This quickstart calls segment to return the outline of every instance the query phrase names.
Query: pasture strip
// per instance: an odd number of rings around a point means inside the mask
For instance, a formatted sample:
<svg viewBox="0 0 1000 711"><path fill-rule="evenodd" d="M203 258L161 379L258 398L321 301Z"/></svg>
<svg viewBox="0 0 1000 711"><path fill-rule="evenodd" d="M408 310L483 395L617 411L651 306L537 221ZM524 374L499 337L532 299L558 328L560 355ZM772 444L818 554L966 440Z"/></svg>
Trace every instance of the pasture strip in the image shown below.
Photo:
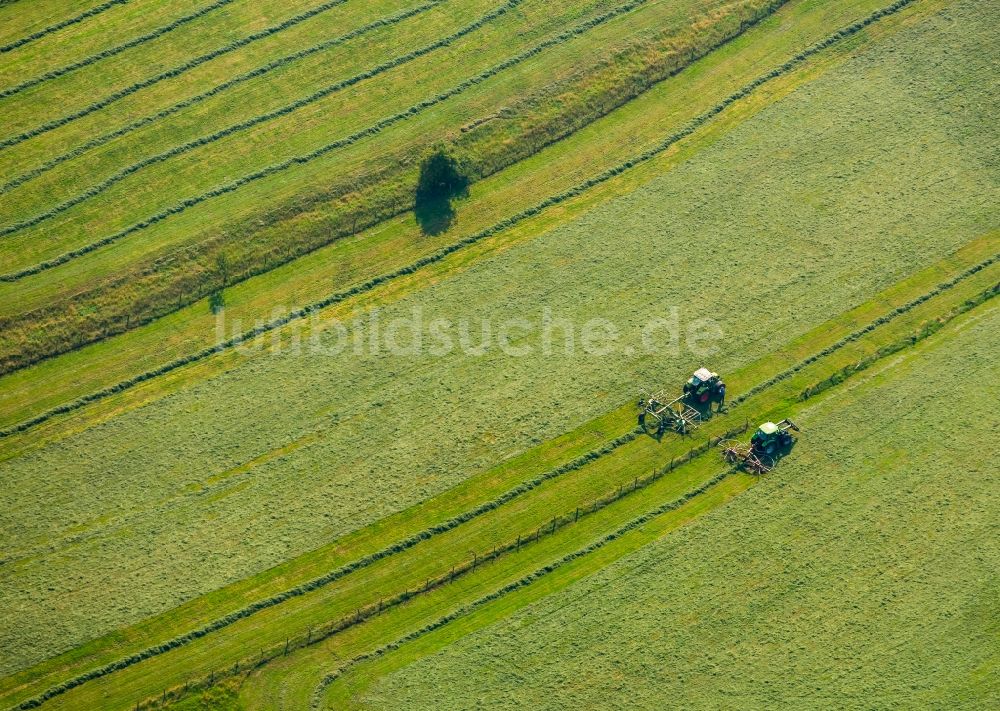
<svg viewBox="0 0 1000 711"><path fill-rule="evenodd" d="M78 157L107 143L222 93L234 87L309 56L332 48L381 28L388 27L425 12L446 0L431 0L422 4L376 20L337 37L316 44L280 58L230 79L206 91L177 103L156 113L137 120L115 131L104 134L48 161L34 169L12 179L0 187L0 194L10 191L67 161ZM1 147L32 138L64 125L89 113L91 106L81 111L48 123L14 138L0 142Z"/></svg>
<svg viewBox="0 0 1000 711"><path fill-rule="evenodd" d="M923 339L938 332L953 320L988 301L999 292L1000 286L994 286L976 297L965 302L948 313L940 322L940 326L933 328L928 332L925 328L899 342L903 344L897 348L880 348L871 356L869 365L878 360L883 359L906 347L920 343ZM396 642L378 647L374 651L356 656L324 678L314 694L314 709L316 706L316 701L326 688L352 667L361 662L373 660L399 648L399 642L412 640L438 628L440 620L406 635ZM463 608L459 608L456 612L446 616L451 621L462 615ZM844 381L840 379L828 387L834 387ZM802 403L800 398L796 404ZM732 473L733 469L725 473ZM473 606L480 602L476 601Z"/></svg>
<svg viewBox="0 0 1000 711"><path fill-rule="evenodd" d="M661 154L732 104L767 82L789 72L810 57L829 46L858 32L873 23L906 7L914 0L897 0L894 3L839 31L800 53L779 67L755 80L699 116L659 144L630 160L620 164L468 237L429 254L410 264L333 294L323 299L296 310L283 317L265 323L213 346L201 350L49 410L22 422L0 430L0 439L28 430L59 415L66 414L189 364L197 362L355 296L369 292L382 285L441 261L450 255L506 230L529 218L585 192L589 189Z"/></svg>
<svg viewBox="0 0 1000 711"><path fill-rule="evenodd" d="M506 492L499 497L441 523L423 530L376 552L337 568L324 575L242 608L197 629L163 643L72 678L18 705L17 709L33 708L49 699L62 694L88 681L102 677L187 644L254 614L327 585L385 558L407 550L421 542L441 534L497 508L536 488L546 481L576 470L634 440L642 433L634 429L597 450L590 452L560 467L549 471Z"/></svg>
<svg viewBox="0 0 1000 711"><path fill-rule="evenodd" d="M413 160L421 149L413 147L371 174L350 176L300 194L294 204L282 201L258 214L252 223L229 224L226 235L197 241L177 254L190 264L185 270L153 271L133 265L131 275L119 271L112 281L78 290L68 302L27 305L13 321L5 319L5 344L0 350L0 373L6 373L59 354L139 327L176 311L218 288L227 288L273 270L367 228L410 211L413 207L412 180L417 179ZM516 114L523 101L524 114L504 119L509 128L516 123L515 135L503 140L495 130L477 129L470 143L459 138L452 148L465 155L473 181L487 178L549 147L609 115L656 85L729 43L785 5L787 0L750 1L737 10L710 17L707 26L690 35L682 35L685 43L659 42L651 55L646 45L634 43L614 58L599 61L580 76L548 86L510 107ZM321 213L332 207L337 196L351 195L344 209L335 208L339 218L327 229L291 227L274 242L261 234L288 220L294 221L318 207ZM213 271L224 249L230 266L226 284L216 287ZM616 66L625 57L641 63L640 70L623 73ZM73 329L68 322L83 313L92 315ZM254 235L250 241L228 237L246 231ZM602 161L603 165L614 164L623 158L617 155ZM64 291L71 285L63 282L52 287ZM562 101L563 96L574 96L570 103ZM428 245L422 251L429 251L438 245Z"/></svg>
<svg viewBox="0 0 1000 711"><path fill-rule="evenodd" d="M272 111L261 114L213 133L185 143L126 167L98 184L46 212L16 223L0 228L0 237L12 234L51 218L90 198L100 194L125 178L151 165L162 162L195 149L284 116L342 90L364 81L375 77L434 51L446 47L502 17L526 0L508 0L505 4L446 37L360 73L322 88L311 94ZM260 177L279 171L308 160L308 156L299 156L259 171ZM206 199L204 195L186 200L179 205L189 207ZM118 238L144 227L133 226L116 234ZM341 145L341 140L331 145L338 148L360 139L355 138ZM354 136L366 136L373 127L368 127ZM407 116L414 110L413 106L396 116ZM138 224L146 226L157 221L155 217ZM234 182L240 184L246 177ZM496 67L487 71L495 73ZM164 210L163 215L172 213ZM277 165L285 166L279 169Z"/></svg>
<svg viewBox="0 0 1000 711"><path fill-rule="evenodd" d="M326 688L352 667L363 662L380 657L449 623L472 612L481 607L510 593L532 584L572 561L592 553L653 519L678 508L717 485L735 472L733 468L721 472L701 486L672 501L655 508L643 515L633 519L623 526L595 541L588 546L567 555L473 602L463 606L454 612L376 649L371 652L356 656L323 678L313 694L311 708L319 708L320 697Z"/></svg>
<svg viewBox="0 0 1000 711"><path fill-rule="evenodd" d="M124 43L58 69L50 71L40 76L0 91L0 99L12 96L28 89L113 56L156 39L234 2L236 0L217 0L215 2L144 35L135 38ZM0 145L0 149L6 146Z"/></svg>
<svg viewBox="0 0 1000 711"><path fill-rule="evenodd" d="M625 673L630 691L649 709L686 685L693 674L731 666L734 649L759 649L781 641L763 666L757 654L735 654L750 662L686 698L696 708L733 691L733 678L747 688L766 687L767 693L734 693L737 704L757 708L783 707L807 699L842 705L845 698L866 699L857 706L890 706L902 698L924 698L929 705L945 706L956 698L979 699L988 686L967 686L970 671L985 669L995 641L981 620L996 619L981 602L996 566L979 554L975 568L960 558L928 569L928 552L943 535L954 553L969 549L968 541L989 538L997 497L983 494L996 475L982 455L992 419L990 393L976 377L990 370L997 342L985 335L997 325L995 305L972 314L855 385L837 389L821 404L802 408L801 416L810 432L786 473L764 479L746 500L708 517L683 543L663 541L572 590L551 584L537 594L523 593L440 634L342 677L323 699L332 708L393 708L391 700L405 698L426 709L428 697L443 709L461 705L474 687L485 706L513 691L518 679L532 677L533 691L554 687L615 649L591 633L611 622L618 640L646 640L649 628L684 630L651 643L660 658L696 648L699 652L665 678L632 665ZM889 694L854 696L848 692L885 688L870 666L888 654L895 668L937 673L934 665L899 664L899 622L918 635L908 647L934 649L938 660L942 640L977 638L981 654L959 656L961 685L915 684L913 675L897 679ZM801 651L800 660L811 660L815 649L841 650L845 631L857 650L882 637L889 643L854 666L866 674L837 673L819 696L814 682L781 684L787 674L789 649ZM316 659L337 649L307 655L308 670L289 661L245 679L248 700L265 685L272 696L317 680ZM445 694L429 696L439 682L488 659L500 685L487 688L479 678ZM575 622L588 629L551 655L540 655L543 641L551 641ZM933 434L954 417L975 435L939 442ZM851 637L865 603L884 628ZM436 662L419 664L386 685L377 680L448 647ZM929 623L935 611L963 622L948 635ZM805 677L815 681L837 663L828 656L806 670ZM618 688L617 668L588 685L590 690ZM974 603L971 610L938 585L942 575ZM965 452L963 464L940 467L944 450ZM594 706L595 693L571 696L582 709ZM881 550L858 562L857 551L876 541ZM527 605L558 589L554 599L526 611ZM917 582L922 609L914 610L910 593ZM646 604L676 600L665 617L661 607ZM769 599L768 613L746 599ZM535 678L543 666L551 670L541 682ZM747 543L748 534L753 541L770 541L762 548ZM613 592L616 583L630 588L621 595ZM812 610L804 627L798 612ZM746 562L773 561L766 569ZM354 647L342 659L367 650ZM827 565L830 550L840 562ZM702 640L715 648L704 655ZM736 617L727 611L743 604ZM476 636L450 646L469 633ZM914 430L928 435L914 440ZM524 655L504 652L524 648Z"/></svg>
<svg viewBox="0 0 1000 711"><path fill-rule="evenodd" d="M49 35L72 25L77 24L102 13L118 5L128 4L132 0L109 0L75 16L49 26L12 42L0 46L0 53L6 53Z"/></svg>
<svg viewBox="0 0 1000 711"><path fill-rule="evenodd" d="M996 254L991 257L965 270L951 279L938 285L933 289L871 322L863 328L855 331L822 350L802 360L775 376L732 400L732 406L737 405L779 382L790 377L807 366L851 343L938 295L952 288L962 281L999 261L1000 254Z"/></svg>
<svg viewBox="0 0 1000 711"><path fill-rule="evenodd" d="M0 281L13 281L58 266L151 226L173 215L179 214L207 200L235 191L248 184L306 163L380 133L387 128L419 114L525 61L550 48L566 42L604 23L629 12L646 3L649 0L635 0L584 22L509 59L431 98L414 105L344 138L329 143L307 154L293 157L187 199L148 218L93 243L15 273L0 276ZM98 184L46 212L0 229L0 237L10 235L52 218L79 204L104 192L123 180L154 164L160 163L266 122L282 117L337 92L383 73L450 44L508 13L525 0L509 0L506 4L453 34L426 46L347 79L337 82L292 103L150 157L125 168Z"/></svg>

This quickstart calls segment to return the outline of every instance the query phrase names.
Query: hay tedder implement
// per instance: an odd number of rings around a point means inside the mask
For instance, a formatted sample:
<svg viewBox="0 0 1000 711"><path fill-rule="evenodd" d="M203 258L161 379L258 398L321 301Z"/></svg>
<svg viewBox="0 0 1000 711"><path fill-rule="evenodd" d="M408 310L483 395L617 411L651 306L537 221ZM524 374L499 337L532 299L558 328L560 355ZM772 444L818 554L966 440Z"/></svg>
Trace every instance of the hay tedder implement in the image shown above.
<svg viewBox="0 0 1000 711"><path fill-rule="evenodd" d="M762 474L770 472L781 457L794 445L795 437L792 432L800 432L800 428L788 418L778 423L766 422L757 429L748 443L735 440L723 440L720 444L722 455L729 463L755 474Z"/></svg>
<svg viewBox="0 0 1000 711"><path fill-rule="evenodd" d="M700 425L709 413L698 408L707 406L710 411L712 402L718 402L721 408L725 395L725 386L718 375L705 368L701 368L683 385L683 394L675 397L663 392L644 396L638 403L639 412L638 423L648 433L658 437L669 429L683 435Z"/></svg>

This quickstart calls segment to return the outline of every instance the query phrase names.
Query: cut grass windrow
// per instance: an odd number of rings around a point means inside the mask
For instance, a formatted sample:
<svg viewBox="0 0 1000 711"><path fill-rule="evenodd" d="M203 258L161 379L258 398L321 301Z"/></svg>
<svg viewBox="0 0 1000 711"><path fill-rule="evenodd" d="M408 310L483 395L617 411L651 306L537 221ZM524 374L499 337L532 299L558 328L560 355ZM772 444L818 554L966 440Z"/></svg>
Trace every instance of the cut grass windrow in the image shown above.
<svg viewBox="0 0 1000 711"><path fill-rule="evenodd" d="M307 96L274 110L253 117L210 134L185 143L130 165L96 185L49 210L22 221L0 228L0 238L36 225L102 193L119 182L147 167L157 164L262 124L280 118L363 81L369 80L418 58L450 45L509 13L526 0L508 0L506 3L452 34L418 49L378 65L373 68L326 86ZM305 156L298 156L268 167L196 197L187 199L147 220L131 226L95 244L103 246L208 199L231 191L245 184L310 160L379 132L384 128L419 112L425 101L363 130L350 137L328 144ZM89 245L38 266L48 268L91 251L94 245ZM436 104L460 92L457 87L429 100ZM499 65L485 72L490 76L500 71ZM387 125L376 128L387 121Z"/></svg>
<svg viewBox="0 0 1000 711"><path fill-rule="evenodd" d="M717 485L733 473L736 469L726 469L697 488L674 500L653 509L629 522L585 547L571 553L493 592L457 609L429 624L365 654L357 655L323 678L312 695L311 708L316 709L320 707L322 692L352 667L367 660L377 658L450 623L510 593L532 584L570 562L594 552L655 518L678 508Z"/></svg>
<svg viewBox="0 0 1000 711"><path fill-rule="evenodd" d="M318 6L285 20L280 23L259 31L190 60L178 66L124 88L71 114L48 122L40 126L3 141L0 147L8 147L68 124L106 107L141 90L148 88L162 81L179 76L203 64L295 26L305 21L347 2L349 0L330 0ZM436 0L435 5L444 0Z"/></svg>
<svg viewBox="0 0 1000 711"><path fill-rule="evenodd" d="M231 668L221 671L214 671L208 676L188 682L182 687L167 690L159 699L179 699L186 692L204 688L252 667L258 667L289 652L319 643L422 595L436 590L475 571L481 566L536 542L607 507L636 492L647 488L678 468L709 452L723 438L744 433L749 425L744 424L691 450L686 454L653 471L649 476L636 478L630 487L621 486L605 495L551 520L534 531L511 538L480 555L474 554L472 559L418 585L412 591L408 588L392 597L381 599L337 620L309 629L306 634L287 638L285 642L261 651L253 656L236 662ZM685 502L716 484L734 470L728 470L671 503ZM155 707L158 699L148 699L136 704L137 709Z"/></svg>
<svg viewBox="0 0 1000 711"><path fill-rule="evenodd" d="M75 16L54 24L7 44L0 46L0 53L6 53L68 27L100 14L116 6L128 4L132 0L108 0L108 1Z"/></svg>
<svg viewBox="0 0 1000 711"><path fill-rule="evenodd" d="M952 288L965 279L979 272L1000 260L1000 253L995 255L969 268L947 281L940 284L932 290L873 321L863 328L855 331L819 352L810 356L770 379L756 386L749 391L733 399L731 405L737 405L779 382L790 377L809 365L852 342L856 341L877 328L893 320L932 298Z"/></svg>
<svg viewBox="0 0 1000 711"><path fill-rule="evenodd" d="M6 349L0 349L0 373L7 373L87 344L99 341L149 323L179 309L220 288L238 284L413 209L416 172L412 159L422 150L417 143L377 172L330 182L291 201L283 200L256 215L252 222L231 223L226 235L248 232L252 239L208 238L191 245L183 254L187 269L177 265L166 271L132 266L133 278L120 273L110 282L75 293L68 302L32 309L5 323ZM739 9L717 15L682 42L633 43L615 59L598 62L580 76L548 86L510 106L516 113L523 103L520 119L507 119L521 125L503 141L498 137L508 129L485 129L467 141L459 137L450 145L464 157L472 180L485 179L531 156L617 110L646 91L723 47L785 6L788 0L743 0ZM313 210L329 210L338 197L349 198L328 228L292 229L281 241L261 243L261 232ZM219 287L210 275L224 249L230 268L227 284ZM610 69L625 57L629 66L638 61L637 70ZM595 96L590 76L603 86ZM70 327L69 320L78 321L77 327ZM616 75L611 86L609 72Z"/></svg>
<svg viewBox="0 0 1000 711"><path fill-rule="evenodd" d="M67 161L77 158L87 152L139 129L220 94L234 87L314 54L327 50L381 28L388 27L427 11L446 0L431 0L423 4L379 19L332 39L324 41L280 58L230 79L202 93L179 102L154 114L139 119L121 128L98 137L48 161L36 168L12 179L0 188L0 194L14 189ZM103 106L94 104L76 113L53 121L13 138L0 142L0 146L8 146L37 136L71 122ZM144 82L142 86L134 85L136 91L149 85ZM120 91L115 97L124 98Z"/></svg>
<svg viewBox="0 0 1000 711"><path fill-rule="evenodd" d="M60 265L149 227L210 199L233 192L251 183L309 162L377 134L396 124L409 119L549 49L585 33L646 3L649 0L634 0L615 9L586 21L507 60L431 98L414 105L344 138L328 143L307 154L290 158L178 203L147 219L123 229L103 239L15 273L0 276L0 281L13 281ZM7 236L52 218L79 204L104 192L123 180L146 168L270 121L280 118L338 92L449 45L507 14L526 0L509 0L504 5L448 36L369 70L323 88L308 96L279 108L186 143L128 166L96 185L44 213L0 229L0 237Z"/></svg>
<svg viewBox="0 0 1000 711"><path fill-rule="evenodd" d="M65 693L87 682L109 675L191 643L262 611L317 590L376 563L408 550L422 542L443 534L499 508L538 488L545 483L581 469L615 452L644 434L640 429L632 429L600 447L534 477L475 507L299 585L257 601L182 635L97 668L89 670L48 689L16 706L18 710L34 708L47 700ZM882 316L751 388L733 399L726 413L760 393L904 314L1000 259L998 255L964 271L933 289ZM631 492L650 485L664 475L708 452L720 441L745 432L749 426L749 420L740 425L707 439L646 477L637 478L630 491L620 487L617 494L598 499L591 505L590 514ZM297 648L344 630L387 608L384 600L375 608L365 608L354 615L338 620L318 632L311 630L305 639L296 639L292 647ZM945 321L969 310L997 293L995 286L972 299L968 300L944 316ZM247 663L261 663L288 651L287 645L284 650L276 648L244 663L240 661L234 668L234 673ZM551 532L577 518L572 513L552 519ZM424 593L455 577L454 573L426 582ZM492 555L498 555L524 542L519 540L510 546L498 546ZM401 604L416 594L406 591L391 604ZM902 340L908 345L915 342L911 336ZM884 348L875 353L888 355Z"/></svg>
<svg viewBox="0 0 1000 711"><path fill-rule="evenodd" d="M53 80L66 74L85 67L156 39L231 3L236 0L217 0L215 2L144 35L135 38L129 41L86 58L0 91L0 99L6 98L48 81ZM6 147L0 144L0 148Z"/></svg>
<svg viewBox="0 0 1000 711"><path fill-rule="evenodd" d="M213 346L201 350L44 412L30 419L0 430L0 438L23 432L60 415L69 413L182 367L202 360L317 312L441 261L450 255L506 230L547 209L573 198L662 153L738 100L745 97L767 82L789 72L810 57L829 46L854 34L871 24L906 7L914 0L897 0L894 3L839 31L800 53L779 67L753 81L694 119L680 130L649 150L489 227L429 254L403 267L373 278L265 323Z"/></svg>

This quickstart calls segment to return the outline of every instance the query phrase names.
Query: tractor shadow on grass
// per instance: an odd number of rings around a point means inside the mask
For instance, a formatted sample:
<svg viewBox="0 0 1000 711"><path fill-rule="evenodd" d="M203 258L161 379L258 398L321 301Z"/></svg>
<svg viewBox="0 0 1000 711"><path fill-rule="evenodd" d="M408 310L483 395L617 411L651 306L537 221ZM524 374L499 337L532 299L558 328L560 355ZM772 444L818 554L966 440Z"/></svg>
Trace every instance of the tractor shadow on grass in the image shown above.
<svg viewBox="0 0 1000 711"><path fill-rule="evenodd" d="M714 416L723 414L727 411L725 407L720 405L716 402L711 400L703 403L687 401L688 403L699 415L702 422L707 422Z"/></svg>
<svg viewBox="0 0 1000 711"><path fill-rule="evenodd" d="M797 439L793 439L787 446L780 447L770 454L764 456L768 457L771 470L778 466L783 459L792 453L797 444Z"/></svg>

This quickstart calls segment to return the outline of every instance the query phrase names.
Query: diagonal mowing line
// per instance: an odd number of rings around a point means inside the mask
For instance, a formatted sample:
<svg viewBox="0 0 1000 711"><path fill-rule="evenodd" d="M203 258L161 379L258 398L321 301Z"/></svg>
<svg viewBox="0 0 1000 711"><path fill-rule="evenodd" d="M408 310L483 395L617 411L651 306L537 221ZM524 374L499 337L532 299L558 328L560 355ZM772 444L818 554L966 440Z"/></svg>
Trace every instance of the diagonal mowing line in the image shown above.
<svg viewBox="0 0 1000 711"><path fill-rule="evenodd" d="M0 91L0 100L24 91L28 89L121 53L127 50L146 43L158 38L231 3L236 0L218 0L213 3L144 35L76 62Z"/></svg>
<svg viewBox="0 0 1000 711"><path fill-rule="evenodd" d="M425 3L389 16L378 19L344 34L282 57L230 79L202 93L179 102L154 114L148 115L112 132L91 140L9 181L0 188L0 194L10 191L67 161L78 157L91 150L157 121L161 120L222 93L238 85L259 77L284 66L339 45L375 30L390 26L432 9L446 0L430 0ZM0 148L38 135L76 119L78 115L74 114L55 122L51 122L15 138L0 142Z"/></svg>
<svg viewBox="0 0 1000 711"><path fill-rule="evenodd" d="M420 543L448 532L478 517L495 510L539 487L546 482L582 468L612 453L641 436L643 432L636 428L596 449L522 483L498 496L452 518L423 530L299 585L255 602L182 635L101 667L82 673L22 703L16 709L34 708L48 699L62 694L89 681L108 675L183 646L260 612L316 590L385 559L406 551ZM982 265L977 265L931 291L877 319L819 352L808 357L734 399L732 408L790 376L810 364L883 325L915 306L921 304L962 279L981 270ZM671 471L711 451L714 444L737 433L746 431L746 424L709 439L642 480L643 489ZM949 312L948 320L995 296L999 287L995 286ZM623 493L620 488L617 497L603 497L595 502L602 507L620 499ZM311 640L318 641L344 629L334 624L326 634ZM640 479L636 479L636 485L625 494L638 490ZM368 618L358 612L357 623ZM506 545L499 552L509 552L512 546ZM567 515L559 525L567 524L571 516ZM998 261L997 255L986 263ZM912 344L912 338L906 338L905 343ZM401 600L409 599L409 594L404 594ZM885 353L879 352L878 357L884 357Z"/></svg>
<svg viewBox="0 0 1000 711"><path fill-rule="evenodd" d="M762 85L791 71L815 54L832 45L857 33L869 25L906 7L915 0L896 0L896 2L841 30L798 54L779 67L753 81L694 119L682 129L652 148L630 160L620 164L464 239L442 248L408 265L329 296L220 343L125 380L44 412L32 418L0 430L0 439L28 430L59 415L66 414L189 364L206 359L211 356L355 296L369 292L383 284L411 274L427 266L441 261L452 254L508 229L552 207L579 195L659 155L703 125L737 101L751 94Z"/></svg>
<svg viewBox="0 0 1000 711"><path fill-rule="evenodd" d="M598 550L658 517L675 510L719 484L737 470L726 469L697 488L672 501L663 504L632 520L588 545L563 557L456 610L408 634L369 652L354 657L324 677L314 690L310 705L311 709L318 709L321 701L320 697L328 687L350 669L360 663L379 658L407 643L418 639L508 594L530 585L570 563Z"/></svg>
<svg viewBox="0 0 1000 711"><path fill-rule="evenodd" d="M35 41L60 30L100 14L118 5L128 4L132 0L110 0L75 16L54 24L7 44L0 46L0 53L6 53Z"/></svg>
<svg viewBox="0 0 1000 711"><path fill-rule="evenodd" d="M98 668L87 671L22 702L12 709L18 711L35 708L50 700L86 683L109 675L186 645L259 612L318 589L393 555L404 552L418 543L451 530L470 520L495 509L558 475L578 469L639 436L639 431L635 430L606 445L596 455L592 452L516 488L495 500L483 504L471 511L432 527L377 552L340 567L323 576L249 605L188 633ZM677 468L697 459L711 451L711 438L684 456L674 460L641 481L643 490ZM599 511L640 489L637 487L613 492L592 502L592 513ZM409 600L413 596L405 592L393 603L380 607L380 611ZM315 642L344 630L334 627L319 636L311 636L311 641ZM553 526L551 534L569 523L573 516L565 516L558 526ZM359 615L356 620L349 616L345 628L368 618ZM501 554L514 549L512 544L496 551ZM745 431L745 425L729 432ZM483 556L484 561L492 556ZM524 545L530 541L525 537Z"/></svg>
<svg viewBox="0 0 1000 711"><path fill-rule="evenodd" d="M430 99L425 100L347 137L322 146L308 154L293 157L181 202L108 237L13 274L0 276L0 281L12 281L52 268L114 242L207 200L234 191L247 184L312 161L328 153L382 132L386 128L424 112L429 108L465 91L553 46L560 44L643 4L649 0L634 0L625 5L581 24L485 71ZM327 86L308 96L279 108L186 143L128 166L96 185L46 212L0 229L0 237L8 236L52 218L79 204L104 192L120 182L146 168L270 121L283 117L331 95L449 45L508 13L526 0L509 0L505 4L449 36L369 70Z"/></svg>

